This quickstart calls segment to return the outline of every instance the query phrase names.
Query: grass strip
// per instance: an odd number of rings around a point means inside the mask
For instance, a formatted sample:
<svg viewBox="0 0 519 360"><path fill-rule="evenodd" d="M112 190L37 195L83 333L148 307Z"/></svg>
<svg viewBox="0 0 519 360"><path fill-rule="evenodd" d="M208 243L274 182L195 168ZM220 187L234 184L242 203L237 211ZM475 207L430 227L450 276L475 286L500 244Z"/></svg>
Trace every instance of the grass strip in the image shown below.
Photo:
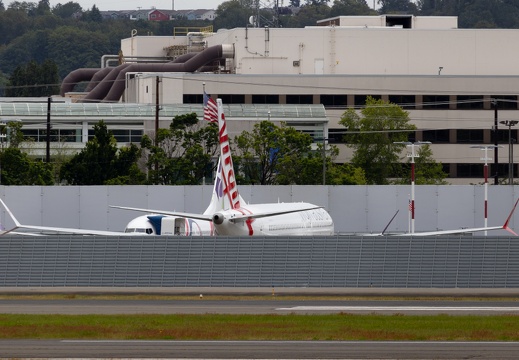
<svg viewBox="0 0 519 360"><path fill-rule="evenodd" d="M439 315L435 316L379 315L355 315L343 313L328 315L217 315L213 314L197 315L33 315L0 314L0 338L5 339L31 338L36 339L115 339L184 340L358 340L461 341L519 341L519 317L506 315L492 316L461 316Z"/></svg>

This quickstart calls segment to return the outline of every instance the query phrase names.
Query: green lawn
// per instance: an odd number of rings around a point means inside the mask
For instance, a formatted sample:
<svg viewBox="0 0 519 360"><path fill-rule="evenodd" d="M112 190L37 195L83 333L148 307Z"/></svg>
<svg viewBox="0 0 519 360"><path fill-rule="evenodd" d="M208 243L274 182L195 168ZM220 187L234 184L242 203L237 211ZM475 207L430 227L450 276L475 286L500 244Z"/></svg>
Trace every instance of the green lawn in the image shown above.
<svg viewBox="0 0 519 360"><path fill-rule="evenodd" d="M455 341L519 341L519 316L455 316L443 315L431 316L383 315L357 315L345 314L323 315L168 315L14 315L0 314L0 338L6 339L23 338L54 339L125 339L188 340L412 340Z"/></svg>

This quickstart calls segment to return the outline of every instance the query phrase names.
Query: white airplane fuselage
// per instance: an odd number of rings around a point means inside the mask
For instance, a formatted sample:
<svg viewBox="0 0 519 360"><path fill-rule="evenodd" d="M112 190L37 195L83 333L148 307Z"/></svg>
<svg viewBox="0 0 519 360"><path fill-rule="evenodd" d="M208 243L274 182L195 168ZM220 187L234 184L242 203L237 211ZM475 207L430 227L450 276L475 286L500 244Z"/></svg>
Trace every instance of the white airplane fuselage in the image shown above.
<svg viewBox="0 0 519 360"><path fill-rule="evenodd" d="M125 235L166 235L189 236L211 236L215 233L213 224L211 222L182 217L150 214L152 215L143 215L133 219L128 223L125 229Z"/></svg>
<svg viewBox="0 0 519 360"><path fill-rule="evenodd" d="M223 220L219 225L216 221L214 225L216 234L222 236L267 236L286 235L293 236L330 235L334 235L334 228L333 221L329 214L322 208L318 208L279 215L266 217L243 219L243 215L252 215L266 212L274 209L277 211L294 210L308 208L312 204L304 203L273 203L271 204L251 204L243 206L238 209L221 211L215 215L222 216Z"/></svg>

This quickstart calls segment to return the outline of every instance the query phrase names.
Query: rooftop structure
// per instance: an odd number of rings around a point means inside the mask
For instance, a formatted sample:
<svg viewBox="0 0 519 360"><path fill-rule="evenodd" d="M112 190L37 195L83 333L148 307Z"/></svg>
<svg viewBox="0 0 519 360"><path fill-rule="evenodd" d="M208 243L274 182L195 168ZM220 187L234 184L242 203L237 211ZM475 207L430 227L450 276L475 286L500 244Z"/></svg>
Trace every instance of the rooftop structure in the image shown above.
<svg viewBox="0 0 519 360"><path fill-rule="evenodd" d="M110 99L90 97L88 101L123 101L127 103L153 103L156 77L160 77L159 100L161 104L201 103L202 82L206 82L206 91L214 97L221 97L225 104L323 104L329 121L329 137L338 141L341 152L338 162L348 162L352 153L342 141L343 127L337 123L347 107L362 108L367 95L397 103L409 112L411 122L418 127L413 139L431 141L435 158L443 163L452 183L471 183L481 181L484 172L479 153L470 149L471 145L493 143L495 110L492 104L497 102L499 119L518 120L519 68L516 63L519 53L515 47L502 45L514 43L519 34L517 29L457 29L457 17L417 17L406 15L387 15L368 17L340 17L322 20L315 26L299 29L277 28L237 28L210 34L191 34L187 36L155 37L135 36L121 41L123 55L130 57L159 57L172 61L170 49L176 46L185 46L191 41L203 41L205 50L220 46L230 49L225 57L204 58L213 65L186 70L137 70L124 73L125 88ZM495 132L500 142L507 145L509 134L517 140L517 130L504 128ZM506 151L500 151L498 172L507 179L508 160Z"/></svg>

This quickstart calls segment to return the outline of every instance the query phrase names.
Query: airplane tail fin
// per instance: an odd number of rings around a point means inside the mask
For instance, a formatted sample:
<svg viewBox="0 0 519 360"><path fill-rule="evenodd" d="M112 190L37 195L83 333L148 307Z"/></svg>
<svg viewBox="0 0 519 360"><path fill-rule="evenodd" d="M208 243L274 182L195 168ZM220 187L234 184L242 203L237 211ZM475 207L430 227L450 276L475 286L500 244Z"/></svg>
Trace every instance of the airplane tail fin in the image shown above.
<svg viewBox="0 0 519 360"><path fill-rule="evenodd" d="M205 215L209 214L213 214L224 209L224 201L222 173L222 168L221 159L219 156L216 175L210 204L204 212L203 214Z"/></svg>
<svg viewBox="0 0 519 360"><path fill-rule="evenodd" d="M223 108L222 100L217 98L218 114L219 137L220 151L220 160L222 167L221 175L223 184L223 210L232 209L236 209L240 208L242 199L240 195L237 187L229 140Z"/></svg>
<svg viewBox="0 0 519 360"><path fill-rule="evenodd" d="M519 199L518 199L515 204L510 213L502 228L506 230L516 236L519 236L516 232L515 232L509 227L509 223L516 208L519 202Z"/></svg>

